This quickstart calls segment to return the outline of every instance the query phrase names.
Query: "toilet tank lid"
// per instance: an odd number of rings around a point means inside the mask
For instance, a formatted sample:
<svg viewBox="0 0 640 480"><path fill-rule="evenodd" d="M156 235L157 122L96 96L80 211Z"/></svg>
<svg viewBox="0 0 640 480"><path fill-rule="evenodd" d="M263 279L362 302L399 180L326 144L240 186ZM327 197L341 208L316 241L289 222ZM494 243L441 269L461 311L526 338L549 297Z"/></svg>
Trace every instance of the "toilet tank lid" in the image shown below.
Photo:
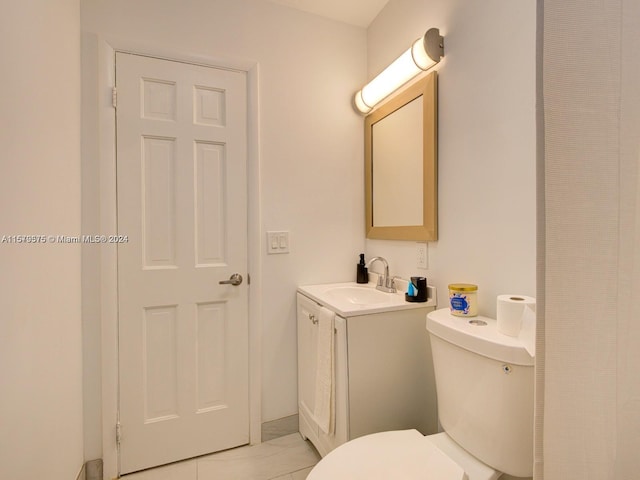
<svg viewBox="0 0 640 480"><path fill-rule="evenodd" d="M523 366L534 366L534 358L530 356L523 344L517 337L511 337L500 333L497 329L497 323L495 319L481 316L471 317L461 317L452 315L447 307L431 312L427 316L426 327L429 333L462 348L495 360Z"/></svg>

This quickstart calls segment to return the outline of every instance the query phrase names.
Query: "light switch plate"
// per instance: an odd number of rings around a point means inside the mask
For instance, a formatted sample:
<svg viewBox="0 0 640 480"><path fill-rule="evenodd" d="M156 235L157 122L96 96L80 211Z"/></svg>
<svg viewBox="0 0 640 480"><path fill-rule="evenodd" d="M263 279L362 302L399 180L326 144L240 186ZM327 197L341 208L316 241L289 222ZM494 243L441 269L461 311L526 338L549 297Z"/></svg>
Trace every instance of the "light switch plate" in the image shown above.
<svg viewBox="0 0 640 480"><path fill-rule="evenodd" d="M289 235L289 231L267 231L267 254L282 254L289 253L290 243Z"/></svg>

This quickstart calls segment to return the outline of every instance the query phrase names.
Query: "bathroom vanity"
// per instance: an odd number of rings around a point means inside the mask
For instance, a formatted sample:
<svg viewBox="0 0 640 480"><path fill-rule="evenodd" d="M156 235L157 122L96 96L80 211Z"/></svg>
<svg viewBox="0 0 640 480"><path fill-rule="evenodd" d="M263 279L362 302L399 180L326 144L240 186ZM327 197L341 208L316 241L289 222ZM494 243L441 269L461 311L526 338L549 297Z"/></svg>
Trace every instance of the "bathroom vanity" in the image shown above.
<svg viewBox="0 0 640 480"><path fill-rule="evenodd" d="M436 394L430 344L425 326L426 314L435 309L435 290L429 287L429 301L422 303L409 303L404 300L404 293L384 293L376 290L373 284L342 283L299 287L297 294L299 427L301 434L312 442L322 456L351 439L375 432L415 428L425 435L437 432ZM318 318L324 313L326 319L327 309L334 313L334 358L335 430L330 436L320 428L314 416L317 363L324 352L318 352Z"/></svg>

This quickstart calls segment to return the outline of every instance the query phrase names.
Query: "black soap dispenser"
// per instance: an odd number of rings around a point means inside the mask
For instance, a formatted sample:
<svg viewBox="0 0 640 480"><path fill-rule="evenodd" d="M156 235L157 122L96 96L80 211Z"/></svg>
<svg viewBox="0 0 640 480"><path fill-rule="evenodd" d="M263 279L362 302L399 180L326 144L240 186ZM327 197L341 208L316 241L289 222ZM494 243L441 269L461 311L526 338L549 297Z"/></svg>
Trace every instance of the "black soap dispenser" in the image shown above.
<svg viewBox="0 0 640 480"><path fill-rule="evenodd" d="M366 266L365 267L364 253L360 253L360 260L357 266L357 284L364 284L368 283L368 270Z"/></svg>

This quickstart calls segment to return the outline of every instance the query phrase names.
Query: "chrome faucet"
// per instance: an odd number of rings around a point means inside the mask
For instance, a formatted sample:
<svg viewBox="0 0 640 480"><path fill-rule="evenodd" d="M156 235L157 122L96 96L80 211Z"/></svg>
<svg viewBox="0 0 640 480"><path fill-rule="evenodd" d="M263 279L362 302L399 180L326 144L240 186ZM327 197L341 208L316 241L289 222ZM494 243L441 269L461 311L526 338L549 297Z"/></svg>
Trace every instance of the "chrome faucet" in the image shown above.
<svg viewBox="0 0 640 480"><path fill-rule="evenodd" d="M389 293L395 293L396 289L394 285L394 279L389 277L389 268L388 263L385 258L377 256L371 259L365 264L368 269L373 262L378 261L382 262L384 266L384 274L378 274L378 280L376 288L381 291Z"/></svg>

